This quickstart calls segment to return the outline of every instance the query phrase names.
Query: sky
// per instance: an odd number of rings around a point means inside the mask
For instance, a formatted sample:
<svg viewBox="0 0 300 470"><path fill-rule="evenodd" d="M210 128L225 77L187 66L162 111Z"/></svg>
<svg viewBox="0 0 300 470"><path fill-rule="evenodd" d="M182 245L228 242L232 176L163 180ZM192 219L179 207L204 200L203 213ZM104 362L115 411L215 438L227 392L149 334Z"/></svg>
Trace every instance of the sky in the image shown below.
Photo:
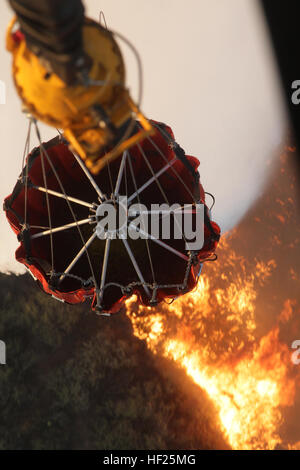
<svg viewBox="0 0 300 470"><path fill-rule="evenodd" d="M101 9L104 13L108 27L123 34L133 43L139 52L143 63L143 94L142 109L147 117L165 122L172 127L177 141L189 154L199 157L201 181L205 189L215 195L216 201L213 217L220 225L223 233L233 228L256 200L267 183L272 165L278 158L287 127L285 110L282 102L279 81L269 40L263 17L256 0L85 0L86 14L97 20ZM0 60L0 78L6 87L6 104L0 104L0 130L2 144L0 182L0 200L11 192L21 169L27 126L11 77L11 56L5 49L5 31L12 14L6 2L2 0L0 8L0 27L1 35ZM0 217L0 271L23 272L23 268L14 259L14 252L18 244L15 236L9 227L1 210ZM120 43L124 55L127 72L127 83L133 98L137 97L138 80L135 60L128 48ZM42 138L47 140L56 134L53 129L42 126ZM37 142L32 140L32 148Z"/></svg>

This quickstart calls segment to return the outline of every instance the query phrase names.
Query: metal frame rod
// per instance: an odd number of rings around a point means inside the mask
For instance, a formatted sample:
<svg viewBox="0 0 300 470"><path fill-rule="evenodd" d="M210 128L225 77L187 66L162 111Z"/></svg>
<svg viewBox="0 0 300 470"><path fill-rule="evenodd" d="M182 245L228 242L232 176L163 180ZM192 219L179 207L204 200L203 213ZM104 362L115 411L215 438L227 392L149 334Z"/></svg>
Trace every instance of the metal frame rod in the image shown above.
<svg viewBox="0 0 300 470"><path fill-rule="evenodd" d="M126 239L122 239L124 245L130 258L135 270L137 275L138 275L139 279L142 284L145 291L148 296L151 297L151 296L150 292L148 288L145 284L145 281L137 262Z"/></svg>
<svg viewBox="0 0 300 470"><path fill-rule="evenodd" d="M48 189L48 191L46 188L39 186L33 186L33 188L39 190L37 191L46 192L44 193L48 192L48 194L73 202L80 205L85 206L89 208L94 208L94 205L92 204L73 197L65 195L56 191Z"/></svg>
<svg viewBox="0 0 300 470"><path fill-rule="evenodd" d="M99 293L98 302L101 302L103 298L105 282L106 278L108 262L109 255L111 243L111 239L109 238L107 238L105 246L105 250L104 255L102 269Z"/></svg>
<svg viewBox="0 0 300 470"><path fill-rule="evenodd" d="M88 169L82 160L76 153L72 152L74 157L87 177L97 193L101 200L103 200L106 198L104 193L103 193L94 179L91 175Z"/></svg>
<svg viewBox="0 0 300 470"><path fill-rule="evenodd" d="M59 283L63 281L63 280L66 276L71 270L77 262L85 252L87 248L88 248L95 238L96 237L96 233L94 233L88 240L68 266L64 272L64 274L60 276L59 281Z"/></svg>
<svg viewBox="0 0 300 470"><path fill-rule="evenodd" d="M126 150L123 154L120 166L118 175L117 180L114 191L114 195L115 197L118 196L121 182L123 174L126 161L127 156L127 152Z"/></svg>
<svg viewBox="0 0 300 470"><path fill-rule="evenodd" d="M161 240L154 237L141 229L138 229L135 225L131 223L128 227L129 230L132 229L140 233L145 237L150 239L154 242L158 244L174 254L183 259L186 261L190 260L189 259L189 257L180 252L162 241Z"/></svg>
<svg viewBox="0 0 300 470"><path fill-rule="evenodd" d="M88 219L84 219L73 223L67 224L63 226L57 227L50 230L48 230L32 235L31 238L32 239L40 238L41 237L65 230L75 227L79 225L88 224L86 223L91 223L91 219L89 217Z"/></svg>
<svg viewBox="0 0 300 470"><path fill-rule="evenodd" d="M186 184L180 175L176 170L175 168L172 168L172 171L183 185L193 200L195 200L194 196L190 189ZM153 146L156 150L162 157L165 160L163 161L167 161L167 158L159 147L150 136L146 138ZM176 156L176 160L179 161L181 161L177 158ZM164 136L163 132L162 135Z"/></svg>
<svg viewBox="0 0 300 470"><path fill-rule="evenodd" d="M130 203L133 199L150 185L160 176L177 161L177 158L175 158L172 160L154 175L145 183L132 194L128 199L128 203Z"/></svg>

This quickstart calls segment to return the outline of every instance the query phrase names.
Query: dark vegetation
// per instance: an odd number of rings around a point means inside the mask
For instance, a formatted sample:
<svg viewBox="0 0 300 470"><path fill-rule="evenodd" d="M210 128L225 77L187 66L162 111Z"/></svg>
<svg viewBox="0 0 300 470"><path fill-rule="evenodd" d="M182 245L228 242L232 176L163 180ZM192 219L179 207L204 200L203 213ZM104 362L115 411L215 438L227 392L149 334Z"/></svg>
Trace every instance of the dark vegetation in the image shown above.
<svg viewBox="0 0 300 470"><path fill-rule="evenodd" d="M0 274L0 339L7 343L7 365L0 365L0 449L196 449L225 448L226 444L217 430L218 426L214 410L204 393L173 365L153 355L144 344L133 336L130 322L124 313L109 319L100 318L90 311L88 305L68 306L58 302L41 292L29 275L20 276Z"/></svg>

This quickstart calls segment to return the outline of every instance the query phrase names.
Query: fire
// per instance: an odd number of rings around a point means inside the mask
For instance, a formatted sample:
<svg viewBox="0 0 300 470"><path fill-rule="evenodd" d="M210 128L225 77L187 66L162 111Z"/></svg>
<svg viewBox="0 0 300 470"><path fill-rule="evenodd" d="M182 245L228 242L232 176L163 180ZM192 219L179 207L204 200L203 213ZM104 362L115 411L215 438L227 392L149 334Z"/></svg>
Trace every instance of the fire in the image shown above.
<svg viewBox="0 0 300 470"><path fill-rule="evenodd" d="M277 331L271 331L253 351L251 355L247 355L235 365L227 364L219 364L214 367L206 365L199 351L186 355L186 345L175 340L171 340L166 344L165 351L166 357L172 358L182 366L197 385L206 390L218 409L223 430L232 448L239 449L272 449L282 441L277 432L281 419L281 415L278 409L279 405L291 405L294 397L294 383L286 379L287 370L285 365L282 365L281 356L285 351L278 344ZM264 359L265 348L272 350L272 364ZM281 385L284 384L284 391Z"/></svg>
<svg viewBox="0 0 300 470"><path fill-rule="evenodd" d="M256 285L261 285L267 280L276 266L276 262L272 259L265 263L261 261L256 263L254 271L249 273L244 260L231 249L229 242L224 239L219 250L226 259L226 268L220 273L216 264L212 266L209 274L203 274L196 290L179 299L171 305L164 305L156 314L149 308L137 306L134 297L127 301L127 310L133 326L134 334L146 342L150 350L174 361L181 366L197 385L206 391L218 411L221 429L233 449L272 449L283 443L278 431L282 421L282 415L280 407L292 405L295 393L295 383L289 376L290 362L290 352L287 346L280 343L278 324L259 340L256 338L255 303L257 294ZM288 301L286 307L279 317L280 322L290 315L291 305Z"/></svg>

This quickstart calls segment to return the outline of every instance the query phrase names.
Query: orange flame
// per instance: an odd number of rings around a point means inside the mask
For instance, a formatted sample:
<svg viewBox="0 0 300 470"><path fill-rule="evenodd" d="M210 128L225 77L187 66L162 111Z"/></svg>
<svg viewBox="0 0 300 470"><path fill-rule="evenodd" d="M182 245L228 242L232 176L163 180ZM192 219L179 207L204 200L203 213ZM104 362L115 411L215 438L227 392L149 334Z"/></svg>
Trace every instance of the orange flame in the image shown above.
<svg viewBox="0 0 300 470"><path fill-rule="evenodd" d="M219 249L219 258L222 263L222 270L215 264L211 266L208 274L203 274L195 291L180 298L171 305L163 305L156 314L149 308L138 306L134 297L127 301L127 314L132 322L134 334L145 342L150 350L174 361L183 368L196 384L206 391L218 412L221 429L233 449L273 449L283 442L278 430L283 420L281 407L293 405L295 391L295 381L290 375L291 361L289 347L279 341L279 323L287 321L291 315L292 303L287 302L274 327L259 340L257 336L255 316L257 293L257 287L267 281L276 266L275 260L271 258L268 262L256 261L251 271L243 257L237 255L230 247L230 242L224 238Z"/></svg>

